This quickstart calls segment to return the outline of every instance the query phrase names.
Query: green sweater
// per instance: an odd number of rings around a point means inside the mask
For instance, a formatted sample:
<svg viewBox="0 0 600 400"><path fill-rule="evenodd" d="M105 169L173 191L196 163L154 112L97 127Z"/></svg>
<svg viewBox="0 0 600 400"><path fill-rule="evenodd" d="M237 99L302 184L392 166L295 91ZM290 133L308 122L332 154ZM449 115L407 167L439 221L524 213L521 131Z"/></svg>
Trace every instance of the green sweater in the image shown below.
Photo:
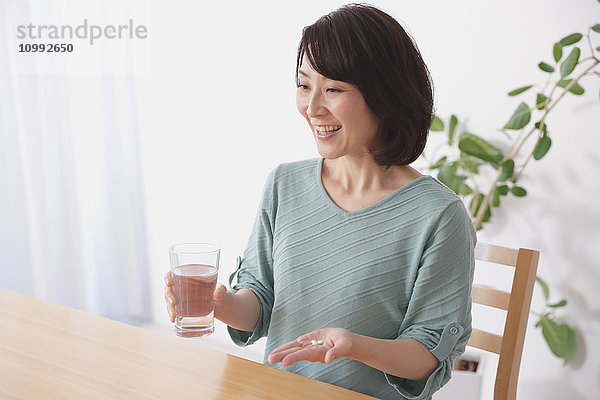
<svg viewBox="0 0 600 400"><path fill-rule="evenodd" d="M454 357L463 353L471 332L471 288L474 265L473 252L477 237L461 199L431 176L423 176L398 189L373 205L357 211L348 212L338 207L328 196L321 182L322 157L280 165L268 176L260 207L243 258L238 258L236 271L230 276L230 286L236 273L238 282L232 289L248 288L256 294L261 306L261 315L253 333L228 328L232 340L239 346L250 345L263 336L268 336L264 362L273 349L313 330L330 327L344 328L354 333L382 339L411 338L425 345L439 361L438 367L425 383L389 375L356 360L341 358L327 364L302 361L283 368L278 362L275 367L383 399L427 399L450 379Z"/></svg>

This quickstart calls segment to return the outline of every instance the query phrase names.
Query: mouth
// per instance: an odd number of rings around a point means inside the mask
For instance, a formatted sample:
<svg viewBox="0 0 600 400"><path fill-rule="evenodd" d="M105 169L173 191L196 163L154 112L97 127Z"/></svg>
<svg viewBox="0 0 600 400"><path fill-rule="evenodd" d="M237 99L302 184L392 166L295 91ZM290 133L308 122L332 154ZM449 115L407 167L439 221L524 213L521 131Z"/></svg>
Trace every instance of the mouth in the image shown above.
<svg viewBox="0 0 600 400"><path fill-rule="evenodd" d="M313 127L315 128L315 130L317 138L322 139L330 138L336 134L341 130L342 126L340 125L321 125Z"/></svg>

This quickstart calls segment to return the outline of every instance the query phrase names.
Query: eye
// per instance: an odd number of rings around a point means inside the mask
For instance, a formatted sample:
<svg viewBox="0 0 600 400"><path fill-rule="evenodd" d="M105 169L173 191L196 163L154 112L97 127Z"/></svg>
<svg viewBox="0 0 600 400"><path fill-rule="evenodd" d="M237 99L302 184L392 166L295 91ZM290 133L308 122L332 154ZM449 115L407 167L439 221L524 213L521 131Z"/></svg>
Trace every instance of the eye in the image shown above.
<svg viewBox="0 0 600 400"><path fill-rule="evenodd" d="M329 88L328 87L327 92L338 93L336 92L341 92L343 91L335 88Z"/></svg>
<svg viewBox="0 0 600 400"><path fill-rule="evenodd" d="M297 88L301 90L308 90L308 86L303 84L297 84Z"/></svg>

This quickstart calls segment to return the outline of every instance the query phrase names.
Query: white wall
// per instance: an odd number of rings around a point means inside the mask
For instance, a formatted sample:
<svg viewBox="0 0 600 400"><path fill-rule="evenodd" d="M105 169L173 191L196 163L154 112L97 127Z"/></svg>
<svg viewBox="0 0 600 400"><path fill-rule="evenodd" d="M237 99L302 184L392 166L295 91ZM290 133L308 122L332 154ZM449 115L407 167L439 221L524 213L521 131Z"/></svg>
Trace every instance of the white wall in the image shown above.
<svg viewBox="0 0 600 400"><path fill-rule="evenodd" d="M311 135L294 106L294 78L295 54L302 27L343 3L337 1L310 1L296 2L199 2L195 1L153 2L149 31L152 48L151 74L135 76L138 97L147 220L153 288L153 310L157 323L170 330L162 298L162 277L168 269L167 247L179 241L209 241L222 245L223 253L220 282L225 283L235 260L245 247L266 175L279 163L317 156ZM494 217L494 223L479 235L481 240L508 246L533 248L541 251L539 273L551 283L555 299L568 295L567 319L581 331L580 344L586 351L567 368L548 351L539 331L529 326L521 368L519 399L600 398L600 339L600 278L598 241L600 181L597 177L600 161L598 80L594 77L581 82L588 92L582 99L570 95L547 119L554 146L541 162L532 162L522 182L530 194L524 199L508 199ZM600 21L600 4L592 0L482 2L464 0L423 2L389 1L374 3L398 18L414 37L432 73L437 91L437 107L441 117L454 113L467 120L469 130L489 138L500 137L496 129L504 125L519 101L505 96L508 91L527 83L542 83L545 76L536 66L540 60L552 61L551 45L558 39ZM532 309L539 311L543 303L539 292L535 291ZM250 358L260 359L260 344L257 350L240 350ZM228 340L221 324L212 340ZM595 46L600 45L600 35L595 33ZM489 382L485 398L491 399Z"/></svg>

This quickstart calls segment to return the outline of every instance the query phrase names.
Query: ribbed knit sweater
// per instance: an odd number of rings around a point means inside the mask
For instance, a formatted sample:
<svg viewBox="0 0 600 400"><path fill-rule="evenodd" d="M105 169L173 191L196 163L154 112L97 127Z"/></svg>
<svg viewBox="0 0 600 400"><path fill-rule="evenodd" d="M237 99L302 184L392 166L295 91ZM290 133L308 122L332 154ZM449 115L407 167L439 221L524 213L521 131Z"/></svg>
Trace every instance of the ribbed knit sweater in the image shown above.
<svg viewBox="0 0 600 400"><path fill-rule="evenodd" d="M475 231L462 202L454 193L431 176L423 176L399 188L383 199L365 208L350 212L340 209L329 197L321 181L322 157L280 165L269 175L250 238L242 258L238 258L236 271L230 276L230 285L236 274L238 282L232 289L249 288L260 301L261 315L253 333L228 328L232 341L241 346L249 345L267 335L264 363L273 349L313 330L331 327L344 328L354 333L382 339L410 338L424 344L439 361L438 367L425 383L390 375L355 360L340 358L328 364L301 361L284 368L278 363L275 367L383 399L427 399L450 378L454 358L463 353L471 332L471 288L474 264L473 252L476 241Z"/></svg>

